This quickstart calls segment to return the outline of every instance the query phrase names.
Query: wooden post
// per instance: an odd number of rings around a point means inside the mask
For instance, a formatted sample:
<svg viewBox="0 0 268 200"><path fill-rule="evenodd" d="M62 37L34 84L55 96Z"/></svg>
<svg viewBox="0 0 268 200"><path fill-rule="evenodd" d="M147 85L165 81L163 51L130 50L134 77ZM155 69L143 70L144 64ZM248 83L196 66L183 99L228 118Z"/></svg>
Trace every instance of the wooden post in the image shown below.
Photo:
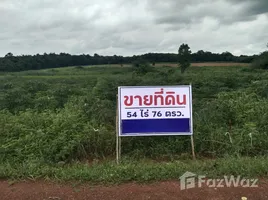
<svg viewBox="0 0 268 200"><path fill-rule="evenodd" d="M195 160L196 159L195 154L194 143L194 139L192 134L191 136L191 142L192 152L193 160Z"/></svg>

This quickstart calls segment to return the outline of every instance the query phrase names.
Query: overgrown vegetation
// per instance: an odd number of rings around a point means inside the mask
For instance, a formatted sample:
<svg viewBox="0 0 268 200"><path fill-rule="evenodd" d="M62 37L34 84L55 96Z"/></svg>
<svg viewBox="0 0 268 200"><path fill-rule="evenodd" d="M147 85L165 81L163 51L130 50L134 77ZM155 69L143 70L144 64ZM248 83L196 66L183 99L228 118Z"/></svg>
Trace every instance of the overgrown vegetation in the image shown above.
<svg viewBox="0 0 268 200"><path fill-rule="evenodd" d="M87 171L76 175L75 168L83 171L85 166L75 166L62 171L57 166L62 163L64 164L87 160L91 161L114 158L115 150L115 119L117 87L124 85L176 85L192 83L193 89L194 133L197 157L219 158L247 156L251 157L268 155L268 72L264 70L253 69L240 67L192 67L182 76L178 68L168 67L160 67L138 73L134 67L73 67L13 73L5 73L0 76L0 162L2 166L1 177L24 177L32 174L36 177L45 176L69 177L63 179L71 179L71 175L80 177L86 174L92 179L99 176L105 179L101 166L98 173ZM191 151L189 138L180 136L165 137L142 137L122 138L122 156L134 160L138 159L173 160L191 157L187 153ZM178 164L171 164L172 169L169 175L163 177L178 177L178 173L193 165L187 165L176 172ZM140 178L147 169L144 164L144 168L136 178L127 174L124 180L146 180L146 174ZM168 164L151 166L150 170L155 170L148 178L152 179L163 167L168 167ZM111 180L122 175L124 166L116 168L112 165L107 166L120 171L113 176ZM261 167L253 165L256 173L260 167L262 175L266 173ZM214 168L224 173L232 168ZM134 170L133 164L126 169ZM261 162L267 162L264 156ZM250 164L259 162L250 160ZM205 166L204 171L209 170Z"/></svg>
<svg viewBox="0 0 268 200"><path fill-rule="evenodd" d="M268 69L268 51L266 51L262 53L256 58L255 58L252 64L253 69L254 68L261 69Z"/></svg>

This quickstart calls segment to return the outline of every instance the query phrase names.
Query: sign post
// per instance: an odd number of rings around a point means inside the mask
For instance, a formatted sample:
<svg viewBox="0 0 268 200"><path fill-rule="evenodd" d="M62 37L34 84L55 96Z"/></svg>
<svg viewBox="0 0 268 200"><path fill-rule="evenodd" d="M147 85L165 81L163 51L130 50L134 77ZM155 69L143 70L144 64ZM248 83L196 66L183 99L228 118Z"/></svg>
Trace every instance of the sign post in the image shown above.
<svg viewBox="0 0 268 200"><path fill-rule="evenodd" d="M195 160L193 133L192 108L192 89L191 85L180 85L178 86L128 86L118 87L117 115L116 126L117 129L116 152L117 163L119 163L121 151L121 137L134 136L153 136L184 135L191 136L192 155Z"/></svg>
<svg viewBox="0 0 268 200"><path fill-rule="evenodd" d="M118 114L119 112L119 105L117 100L116 113L116 160L118 165L119 163L119 162L121 155L121 138L119 136L119 118L118 120L119 116ZM118 94L117 97L118 99Z"/></svg>

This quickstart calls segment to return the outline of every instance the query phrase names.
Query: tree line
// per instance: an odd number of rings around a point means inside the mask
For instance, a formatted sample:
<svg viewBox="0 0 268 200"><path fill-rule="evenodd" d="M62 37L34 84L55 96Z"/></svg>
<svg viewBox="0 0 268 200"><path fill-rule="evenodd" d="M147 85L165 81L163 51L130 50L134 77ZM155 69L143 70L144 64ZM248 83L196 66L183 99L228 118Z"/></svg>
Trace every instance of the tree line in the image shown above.
<svg viewBox="0 0 268 200"><path fill-rule="evenodd" d="M116 55L112 56L104 56L96 54L92 55L73 55L66 53L54 54L56 53L45 53L42 55L38 54L34 55L25 55L15 56L11 53L7 53L4 57L0 57L0 71L5 72L11 72L29 70L37 70L42 69L63 67L70 66L96 65L105 64L120 64L120 65L133 63L138 60L145 60L153 64L161 62L171 62L178 63L178 54L172 53L149 53L141 55L127 56L124 57ZM233 55L230 52L216 53L206 51L200 50L195 53L191 53L191 62L237 62L250 63L257 57L256 55L248 56L244 55L238 56Z"/></svg>

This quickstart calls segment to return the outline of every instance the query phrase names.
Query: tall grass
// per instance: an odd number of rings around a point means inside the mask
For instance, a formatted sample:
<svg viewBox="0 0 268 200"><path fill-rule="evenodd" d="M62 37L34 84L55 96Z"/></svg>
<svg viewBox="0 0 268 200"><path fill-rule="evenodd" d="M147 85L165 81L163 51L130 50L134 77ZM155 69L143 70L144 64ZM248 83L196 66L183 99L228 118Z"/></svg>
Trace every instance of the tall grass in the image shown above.
<svg viewBox="0 0 268 200"><path fill-rule="evenodd" d="M197 155L201 157L248 156L260 156L268 154L268 90L268 72L260 70L253 70L243 67L192 67L182 76L177 68L171 67L159 67L147 73L136 73L132 68L106 67L91 67L84 69L74 67L51 72L44 71L13 73L12 75L0 76L0 162L20 163L29 160L37 160L42 163L53 163L100 159L114 157L115 142L115 116L117 87L124 85L176 85L193 83L194 135ZM190 152L189 137L173 136L155 137L122 138L122 155L135 159L146 158L172 160L189 156L185 153ZM42 74L42 80L36 73Z"/></svg>

